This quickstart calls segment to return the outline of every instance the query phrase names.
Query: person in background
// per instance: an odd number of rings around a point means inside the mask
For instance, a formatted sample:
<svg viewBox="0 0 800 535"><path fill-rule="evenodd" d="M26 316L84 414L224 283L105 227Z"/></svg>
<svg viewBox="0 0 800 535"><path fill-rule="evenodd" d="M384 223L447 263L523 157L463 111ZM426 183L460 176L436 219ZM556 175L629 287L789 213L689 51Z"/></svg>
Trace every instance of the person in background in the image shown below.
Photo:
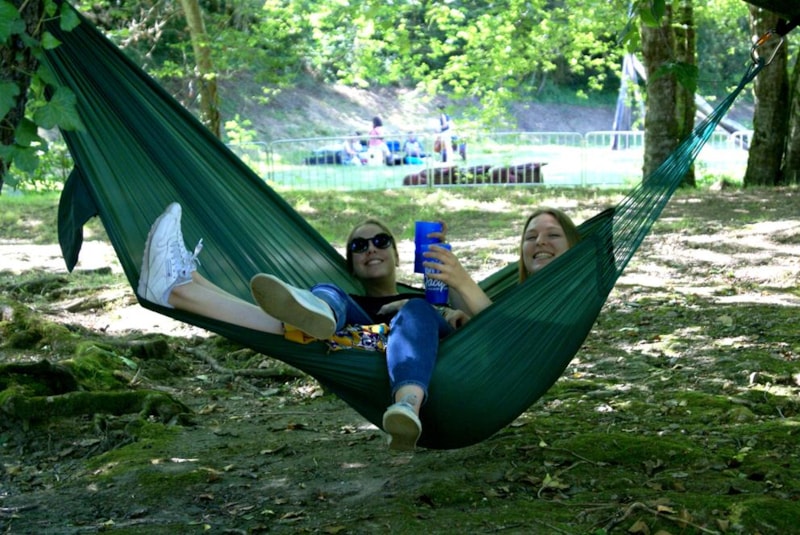
<svg viewBox="0 0 800 535"><path fill-rule="evenodd" d="M541 207L533 212L527 219L524 226L519 247L519 283L523 282L530 276L537 273L552 261L580 241L580 236L576 226L567 214L555 208ZM439 269L439 273L430 274L427 276L444 281L451 288L451 301L455 307L473 316L492 304L491 300L467 272L453 253L446 249L437 247L434 243L423 256L441 263L427 262L423 264L427 267Z"/></svg>
<svg viewBox="0 0 800 535"><path fill-rule="evenodd" d="M137 293L143 299L165 307L178 309L263 332L287 336L295 328L315 339L328 339L348 325L388 325L384 342L392 398L382 418L382 427L389 435L389 448L396 450L413 450L422 432L419 411L428 394L428 387L437 357L439 341L469 320L464 312L448 307L433 307L423 297L398 293L397 288L396 269L399 262L398 250L392 233L385 224L375 219L367 219L355 226L348 237L346 259L348 268L365 289L364 295L349 295L333 284L317 284L310 291L294 287L271 275L257 274L251 279L251 290L258 307L223 290L197 272L197 256L202 248L202 239L193 253L186 249L181 227L182 208L178 203L171 203L154 223L146 241Z"/></svg>
<svg viewBox="0 0 800 535"><path fill-rule="evenodd" d="M455 128L452 120L448 113L446 113L444 104L438 104L439 114L439 144L443 162L448 162L452 161L453 153L453 146L455 134Z"/></svg>
<svg viewBox="0 0 800 535"><path fill-rule="evenodd" d="M421 164L425 155L423 147L421 142L413 131L409 132L408 136L403 145L402 149L405 155L404 158L406 164Z"/></svg>
<svg viewBox="0 0 800 535"><path fill-rule="evenodd" d="M360 133L356 131L354 137L348 137L343 144L342 155L343 153L342 163L348 165L361 165L364 163L361 158L361 156L364 150L360 140Z"/></svg>
<svg viewBox="0 0 800 535"><path fill-rule="evenodd" d="M385 137L385 133L382 121L380 117L376 116L372 120L372 128L369 132L368 137L368 160L370 164L376 164L387 163L389 157L391 153L386 143Z"/></svg>

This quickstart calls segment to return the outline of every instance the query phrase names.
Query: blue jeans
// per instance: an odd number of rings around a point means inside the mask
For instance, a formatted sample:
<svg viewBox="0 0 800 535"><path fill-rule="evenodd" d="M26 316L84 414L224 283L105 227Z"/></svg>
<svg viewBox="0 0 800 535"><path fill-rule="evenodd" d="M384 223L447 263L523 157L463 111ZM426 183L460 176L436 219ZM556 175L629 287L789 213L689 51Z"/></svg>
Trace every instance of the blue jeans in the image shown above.
<svg viewBox="0 0 800 535"><path fill-rule="evenodd" d="M397 390L406 385L415 385L421 387L427 399L427 390L437 357L439 340L451 333L453 329L435 308L421 298L411 298L391 320L386 352L387 365L393 400ZM350 324L370 324L375 323L366 312L345 292L335 285L324 283L315 285L311 290L313 294L327 303L333 311L337 322L337 331Z"/></svg>

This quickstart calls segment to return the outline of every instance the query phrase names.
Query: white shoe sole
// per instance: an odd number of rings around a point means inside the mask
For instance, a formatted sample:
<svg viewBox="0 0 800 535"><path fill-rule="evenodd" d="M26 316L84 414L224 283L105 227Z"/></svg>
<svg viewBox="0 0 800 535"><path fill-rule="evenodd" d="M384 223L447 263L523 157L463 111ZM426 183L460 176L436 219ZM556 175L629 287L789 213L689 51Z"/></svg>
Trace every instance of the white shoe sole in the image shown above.
<svg viewBox="0 0 800 535"><path fill-rule="evenodd" d="M401 410L395 410L391 407L384 413L383 420L383 430L390 435L388 445L391 450L400 451L411 451L415 449L418 440L421 434L421 423L416 416Z"/></svg>
<svg viewBox="0 0 800 535"><path fill-rule="evenodd" d="M296 289L273 276L265 274L257 274L250 281L252 296L264 312L284 323L292 326L317 339L327 339L333 336L336 326L333 314L328 305L306 290Z"/></svg>

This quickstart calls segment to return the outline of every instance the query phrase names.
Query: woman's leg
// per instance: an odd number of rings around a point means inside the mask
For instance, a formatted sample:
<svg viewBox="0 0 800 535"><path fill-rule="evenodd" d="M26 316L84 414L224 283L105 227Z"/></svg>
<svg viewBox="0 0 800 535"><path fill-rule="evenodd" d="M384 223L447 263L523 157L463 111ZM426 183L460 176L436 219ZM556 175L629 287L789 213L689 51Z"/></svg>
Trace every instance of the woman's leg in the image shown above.
<svg viewBox="0 0 800 535"><path fill-rule="evenodd" d="M173 288L168 299L168 303L175 308L251 329L274 334L284 334L284 328L282 322L264 312L260 307L239 298L223 290L195 271L192 275L192 281L187 284L180 285Z"/></svg>
<svg viewBox="0 0 800 535"><path fill-rule="evenodd" d="M152 225L146 241L137 293L142 298L165 307L171 307L244 327L275 334L284 334L283 324L267 314L258 307L226 292L197 273L197 256L202 248L202 240L192 253L186 249L181 229L182 209L178 203L171 203Z"/></svg>
<svg viewBox="0 0 800 535"><path fill-rule="evenodd" d="M411 299L400 310L391 323L387 346L387 365L394 402L402 401L409 393L416 394L417 400L407 399L417 413L427 394L427 389L435 364L438 352L439 340L453 331L452 327L446 322L435 308L422 299Z"/></svg>
<svg viewBox="0 0 800 535"><path fill-rule="evenodd" d="M374 323L367 313L354 301L352 297L336 285L328 283L320 283L311 288L312 294L328 304L333 312L336 322L336 331L341 330L344 326L354 324L365 325Z"/></svg>
<svg viewBox="0 0 800 535"><path fill-rule="evenodd" d="M250 281L251 290L254 300L266 314L317 339L329 339L336 333L336 318L334 312L329 304L308 290L295 287L272 275L264 274L256 274Z"/></svg>
<svg viewBox="0 0 800 535"><path fill-rule="evenodd" d="M383 428L389 435L389 448L397 450L413 450L422 432L422 426L419 416L420 408L427 394L427 388L435 366L440 338L452 332L452 328L431 305L421 299L411 299L400 310L393 320L390 329L387 346L387 364L394 402L385 412L382 420Z"/></svg>

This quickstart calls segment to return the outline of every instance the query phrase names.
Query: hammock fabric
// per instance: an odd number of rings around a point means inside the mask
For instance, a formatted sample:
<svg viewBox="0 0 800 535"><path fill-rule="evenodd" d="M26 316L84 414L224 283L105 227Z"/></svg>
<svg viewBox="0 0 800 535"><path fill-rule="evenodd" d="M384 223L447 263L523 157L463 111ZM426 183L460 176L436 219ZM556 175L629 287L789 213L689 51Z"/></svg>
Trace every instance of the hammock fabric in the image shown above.
<svg viewBox="0 0 800 535"><path fill-rule="evenodd" d="M84 130L63 133L76 164L62 195L59 210L59 235L68 269L74 269L82 241L82 224L99 215L131 286L136 288L148 228L169 202L176 201L183 205L183 231L188 245L204 239L201 272L231 294L250 300L248 281L257 272L272 273L301 288L327 280L355 293L360 290L358 282L348 273L342 256L275 192L175 100L81 16L81 23L70 32L61 31L56 20L47 27L63 44L46 52L44 61L60 83L74 91ZM649 176L614 209L607 210L581 225L582 242L554 261L551 267L517 286L515 265L508 266L480 283L496 303L443 341L422 417L424 428L420 446L441 449L464 447L484 440L514 420L544 394L561 375L586 338L614 284L733 100L759 69L751 68L735 91L686 139L653 175ZM377 426L390 397L385 358L379 353L354 350L328 352L325 343L295 344L284 339L139 300L143 307L209 330L289 364L313 376Z"/></svg>

